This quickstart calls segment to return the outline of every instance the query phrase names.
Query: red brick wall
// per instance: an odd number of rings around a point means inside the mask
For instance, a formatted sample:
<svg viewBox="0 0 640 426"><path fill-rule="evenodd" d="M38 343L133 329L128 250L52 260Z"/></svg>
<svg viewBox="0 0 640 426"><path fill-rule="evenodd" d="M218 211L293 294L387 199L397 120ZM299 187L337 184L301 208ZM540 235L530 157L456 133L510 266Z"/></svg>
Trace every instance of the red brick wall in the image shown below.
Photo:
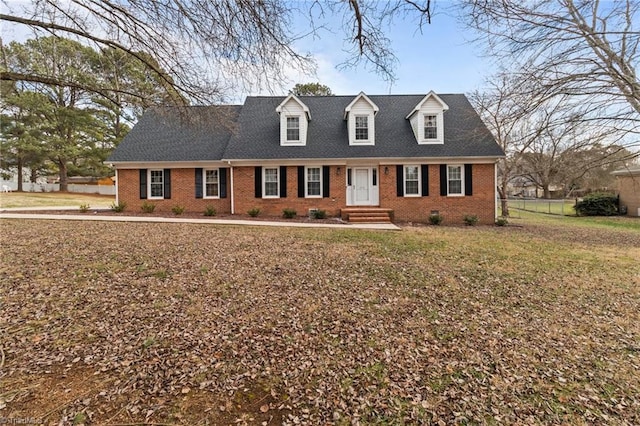
<svg viewBox="0 0 640 426"><path fill-rule="evenodd" d="M472 180L473 196L449 197L440 195L440 175L438 164L429 164L429 196L423 197L397 197L396 181L396 165L388 165L388 174L384 174L385 165L380 166L381 175L380 182L380 207L390 208L394 210L394 219L400 221L427 222L431 211L436 210L444 217L443 224L462 224L464 215L474 215L478 216L480 224L493 224L495 217L495 183L494 164L472 164Z"/></svg>
<svg viewBox="0 0 640 426"><path fill-rule="evenodd" d="M340 209L346 205L346 194L345 167L340 167L339 174L336 166L331 166L329 171L330 193L330 198L298 198L297 171L297 166L288 166L287 171L287 198L265 199L255 197L255 167L234 167L235 213L240 214L246 214L249 210L258 207L261 211L261 215L270 216L281 216L284 208L293 208L300 217L308 214L308 209L313 208L325 210L328 216L338 216Z"/></svg>
<svg viewBox="0 0 640 426"><path fill-rule="evenodd" d="M385 167L384 163L379 168L380 207L394 209L394 219L398 221L427 222L431 211L437 209L444 218L444 224L462 224L464 215L477 215L480 223L489 224L494 223L495 213L495 177L493 164L472 164L473 195L458 197L440 196L439 164L429 164L429 197L397 197L396 192L396 165L388 165L388 174L384 173ZM287 197L274 199L255 198L255 184L254 167L234 167L234 191L235 214L245 214L252 208L260 208L262 216L281 216L284 208L292 208L301 216L307 215L310 208L326 210L328 216L338 216L341 208L346 207L346 166L330 166L330 198L298 198L297 177L297 166L289 166L287 170ZM206 206L212 206L220 213L228 214L231 210L230 175L227 180L227 199L195 199L195 188L194 169L172 169L171 175L172 187L172 198L168 200L139 200L139 170L120 170L118 173L119 200L127 203L127 211L139 211L143 201L156 204L156 211L171 211L172 206L181 205L189 212L203 212Z"/></svg>
<svg viewBox="0 0 640 426"><path fill-rule="evenodd" d="M227 198L219 199L195 199L195 171L192 167L188 169L171 169L171 199L157 200L140 200L139 173L139 169L118 169L118 198L120 202L125 202L127 206L125 211L140 211L143 203L145 202L156 205L155 211L163 212L165 211L170 212L172 207L180 205L185 207L185 212L203 212L207 206L212 206L219 214L226 214L230 213L230 194L229 175L227 178Z"/></svg>

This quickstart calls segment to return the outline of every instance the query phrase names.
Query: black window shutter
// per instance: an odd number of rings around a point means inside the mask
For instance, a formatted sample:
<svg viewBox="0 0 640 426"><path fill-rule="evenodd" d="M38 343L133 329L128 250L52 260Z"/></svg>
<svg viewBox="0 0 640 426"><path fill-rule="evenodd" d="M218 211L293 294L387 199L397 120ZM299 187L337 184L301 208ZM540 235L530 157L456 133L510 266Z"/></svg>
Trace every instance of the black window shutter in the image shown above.
<svg viewBox="0 0 640 426"><path fill-rule="evenodd" d="M228 168L220 168L219 171L219 194L220 198L227 198L227 174Z"/></svg>
<svg viewBox="0 0 640 426"><path fill-rule="evenodd" d="M298 166L298 174L297 178L298 186L298 197L300 198L304 198L305 196L305 167L303 166Z"/></svg>
<svg viewBox="0 0 640 426"><path fill-rule="evenodd" d="M448 191L447 190L447 167L445 164L441 164L443 165L440 165L440 195L442 196L446 196Z"/></svg>
<svg viewBox="0 0 640 426"><path fill-rule="evenodd" d="M421 195L424 196L428 196L429 194L429 176L428 165L424 164L422 165L421 166Z"/></svg>
<svg viewBox="0 0 640 426"><path fill-rule="evenodd" d="M262 198L262 169L260 166L256 166L254 170L255 178L254 180L255 184L255 198Z"/></svg>
<svg viewBox="0 0 640 426"><path fill-rule="evenodd" d="M469 196L473 195L472 184L472 164L465 164L464 166L465 180L465 195Z"/></svg>
<svg viewBox="0 0 640 426"><path fill-rule="evenodd" d="M323 166L322 169L323 176L322 177L323 182L322 185L322 193L324 198L326 198L330 197L330 166Z"/></svg>
<svg viewBox="0 0 640 426"><path fill-rule="evenodd" d="M399 197L403 197L404 195L404 186L403 165L397 165L396 168L396 176L397 196Z"/></svg>
<svg viewBox="0 0 640 426"><path fill-rule="evenodd" d="M140 169L139 172L140 188L139 193L140 191L140 199L146 199L147 197L147 169Z"/></svg>
<svg viewBox="0 0 640 426"><path fill-rule="evenodd" d="M171 169L164 169L164 199L171 199Z"/></svg>
<svg viewBox="0 0 640 426"><path fill-rule="evenodd" d="M203 196L203 169L201 168L195 168L195 198L199 199L204 197Z"/></svg>
<svg viewBox="0 0 640 426"><path fill-rule="evenodd" d="M282 198L286 198L287 196L287 167L285 166L280 166L279 176L280 196Z"/></svg>

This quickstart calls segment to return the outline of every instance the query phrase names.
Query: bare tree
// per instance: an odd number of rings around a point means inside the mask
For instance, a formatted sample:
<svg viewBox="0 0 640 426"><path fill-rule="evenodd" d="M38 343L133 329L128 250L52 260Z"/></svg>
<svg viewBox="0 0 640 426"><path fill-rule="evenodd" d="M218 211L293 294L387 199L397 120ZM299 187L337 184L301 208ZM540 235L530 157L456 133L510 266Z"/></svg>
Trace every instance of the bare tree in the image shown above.
<svg viewBox="0 0 640 426"><path fill-rule="evenodd" d="M592 121L587 118L591 113L590 105L576 104L570 95L555 97L536 107L534 111L526 117L525 126L531 129L527 134L538 134L520 154L515 173L516 175L525 177L542 189L544 198L551 198L551 188L554 184L565 193L572 182L576 182L590 171L613 163L633 159L637 154L627 150L620 143L625 137L625 132L616 132L614 128L607 126L605 121Z"/></svg>
<svg viewBox="0 0 640 426"><path fill-rule="evenodd" d="M373 66L374 70L390 80L394 77L394 55L384 34L395 15L414 13L419 19L418 26L431 21L431 0L396 0L392 2L374 3L358 0L301 2L296 4L275 0L169 0L160 2L155 0L32 0L28 2L14 2L3 0L5 11L0 17L4 21L32 28L37 34L58 35L91 44L100 49L109 48L126 53L143 62L156 76L182 97L174 100L209 104L222 101L235 89L233 81L245 88L259 81L280 88L283 84L285 66L308 70L313 67L313 59L294 50L293 42L302 37L320 34L314 20L328 13L342 13L347 45L355 47L345 63L355 65L362 60ZM60 81L50 76L32 73L23 74L1 69L1 80L27 81L68 86L77 82ZM292 20L309 17L310 29L308 34L294 34ZM82 88L104 95L100 87L87 87Z"/></svg>
<svg viewBox="0 0 640 426"><path fill-rule="evenodd" d="M485 44L488 54L496 57L504 64L513 64L514 75L524 82L527 89L533 91L532 96L550 99L559 95L570 95L578 102L589 105L591 111L585 119L616 121L616 127L630 133L640 133L640 82L636 71L640 60L640 2L633 0L606 2L595 0L545 0L534 2L519 2L507 0L466 0L462 13L473 28L479 31L479 40Z"/></svg>
<svg viewBox="0 0 640 426"><path fill-rule="evenodd" d="M501 200L502 216L509 216L508 193L513 179L524 178L542 189L545 197L550 197L550 186L557 185L567 189L578 184L597 174L599 170L606 170L612 166L631 159L638 154L624 148L624 144L627 133L617 128L618 120L591 119L592 105L577 103L571 95L561 95L550 98L538 95L528 84L536 84L523 81L508 72L503 72L487 80L486 87L471 94L471 101L505 153L505 158L499 162L497 190Z"/></svg>
<svg viewBox="0 0 640 426"><path fill-rule="evenodd" d="M508 194L508 189L512 180L516 175L522 155L540 136L543 131L543 124L551 124L540 122L538 126L528 126L529 120L539 104L538 100L530 98L524 90L524 94L519 91L519 83L510 73L502 72L487 80L485 88L471 93L470 100L505 153L505 158L498 163L498 175L497 190L501 200L501 215L509 217Z"/></svg>

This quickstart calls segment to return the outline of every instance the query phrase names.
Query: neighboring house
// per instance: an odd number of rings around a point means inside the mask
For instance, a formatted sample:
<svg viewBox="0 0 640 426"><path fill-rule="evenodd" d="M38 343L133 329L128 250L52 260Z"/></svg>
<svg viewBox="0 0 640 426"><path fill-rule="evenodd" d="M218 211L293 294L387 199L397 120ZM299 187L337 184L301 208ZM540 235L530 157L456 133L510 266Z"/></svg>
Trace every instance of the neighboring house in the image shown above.
<svg viewBox="0 0 640 426"><path fill-rule="evenodd" d="M436 95L432 92L426 95L326 96L248 97L243 106L219 106L152 109L146 112L107 161L116 168L117 200L138 211L143 202L156 204L156 211L170 210L173 206L182 205L189 211L203 212L208 205L225 214L244 214L252 208L261 208L261 215L280 216L284 208L292 208L300 215L307 215L309 209L323 209L330 215L353 219L375 212L389 212L395 220L426 222L431 212L439 212L447 223L462 223L464 215L477 215L482 223L493 223L496 213L496 162L505 155L463 94Z"/></svg>
<svg viewBox="0 0 640 426"><path fill-rule="evenodd" d="M508 186L508 192L509 196L529 198L540 198L544 197L544 190L537 185L533 180L525 176L519 176L513 179L512 179ZM564 197L565 190L561 186L555 185L550 185L549 190L550 198L555 199L560 199Z"/></svg>
<svg viewBox="0 0 640 426"><path fill-rule="evenodd" d="M640 167L635 167L616 171L612 173L616 178L618 191L620 199L620 206L626 208L627 214L631 216L640 216Z"/></svg>

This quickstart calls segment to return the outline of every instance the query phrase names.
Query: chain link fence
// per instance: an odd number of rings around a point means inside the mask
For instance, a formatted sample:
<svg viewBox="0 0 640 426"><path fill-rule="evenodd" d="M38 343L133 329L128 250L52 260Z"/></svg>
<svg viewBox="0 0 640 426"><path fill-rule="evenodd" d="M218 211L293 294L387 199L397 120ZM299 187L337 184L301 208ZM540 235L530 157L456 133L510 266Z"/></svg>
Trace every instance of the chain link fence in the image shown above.
<svg viewBox="0 0 640 426"><path fill-rule="evenodd" d="M550 199L528 198L519 198L509 198L507 199L510 216L518 217L518 211L524 211L542 213L561 216L574 216L576 215L574 207L576 205L577 199ZM502 199L498 199L498 203L500 213L502 209Z"/></svg>

